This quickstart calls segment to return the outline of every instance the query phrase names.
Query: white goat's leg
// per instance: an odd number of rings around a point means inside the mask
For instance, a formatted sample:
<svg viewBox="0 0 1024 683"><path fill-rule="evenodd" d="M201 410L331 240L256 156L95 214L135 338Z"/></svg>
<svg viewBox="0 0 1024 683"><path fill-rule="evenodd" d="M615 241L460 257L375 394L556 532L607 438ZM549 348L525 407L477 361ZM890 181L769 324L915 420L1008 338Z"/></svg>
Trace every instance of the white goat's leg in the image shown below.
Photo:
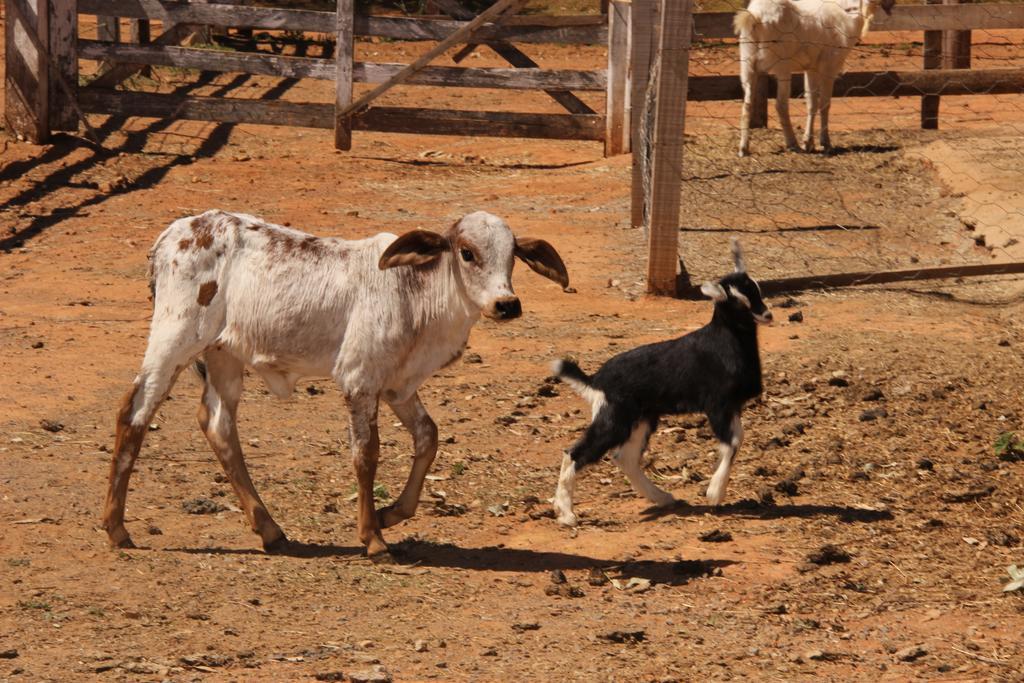
<svg viewBox="0 0 1024 683"><path fill-rule="evenodd" d="M645 474L642 467L641 460L651 432L650 424L646 420L638 423L633 429L627 442L620 447L613 457L613 461L617 464L629 480L635 491L641 494L657 507L664 507L674 503L675 499L672 495L655 485Z"/></svg>
<svg viewBox="0 0 1024 683"><path fill-rule="evenodd" d="M820 75L808 71L804 73L805 91L805 95L807 112L803 140L803 147L806 152L814 152L814 122L816 113L820 105Z"/></svg>
<svg viewBox="0 0 1024 683"><path fill-rule="evenodd" d="M750 130L750 119L753 103L753 97L757 82L757 74L754 68L752 50L747 49L749 45L742 43L745 38L741 37L740 57L741 61L740 74L744 95L741 113L739 157L749 156Z"/></svg>
<svg viewBox="0 0 1024 683"><path fill-rule="evenodd" d="M732 418L726 434L719 433L726 438L721 439L718 447L720 456L716 470L707 489L706 497L709 503L716 506L722 503L729 481L734 457L743 440L743 427L738 412Z"/></svg>
<svg viewBox="0 0 1024 683"><path fill-rule="evenodd" d="M378 411L378 399L377 395L358 394L348 396L351 423L350 428L352 453L358 488L358 519L357 524L359 540L365 545L368 557L373 558L388 558L388 548L382 537L380 526L374 503L374 483L379 454Z"/></svg>
<svg viewBox="0 0 1024 683"><path fill-rule="evenodd" d="M412 436L414 443L414 456L408 479L398 499L392 504L378 511L380 526L386 528L413 516L416 512L425 478L436 455L438 444L438 429L415 393L408 401L398 404L388 403Z"/></svg>
<svg viewBox="0 0 1024 683"><path fill-rule="evenodd" d="M210 349L204 354L206 369L206 381L198 416L200 426L224 470L240 502L252 530L261 536L263 547L268 551L283 548L287 542L285 534L273 519L254 487L245 463L237 429L237 409L243 386L244 363L226 351Z"/></svg>
<svg viewBox="0 0 1024 683"><path fill-rule="evenodd" d="M566 526L574 527L578 524L578 519L573 510L573 499L575 494L577 474L576 465L567 450L563 455L559 479L553 501L553 506L558 522Z"/></svg>
<svg viewBox="0 0 1024 683"><path fill-rule="evenodd" d="M777 75L777 85L776 108L780 123L781 128L782 128L787 149L795 151L798 150L797 142L790 118L789 105L792 78L790 73L786 73Z"/></svg>
<svg viewBox="0 0 1024 683"><path fill-rule="evenodd" d="M822 77L820 83L819 105L820 115L820 143L823 150L828 151L832 149L829 131L829 115L834 84L834 78Z"/></svg>

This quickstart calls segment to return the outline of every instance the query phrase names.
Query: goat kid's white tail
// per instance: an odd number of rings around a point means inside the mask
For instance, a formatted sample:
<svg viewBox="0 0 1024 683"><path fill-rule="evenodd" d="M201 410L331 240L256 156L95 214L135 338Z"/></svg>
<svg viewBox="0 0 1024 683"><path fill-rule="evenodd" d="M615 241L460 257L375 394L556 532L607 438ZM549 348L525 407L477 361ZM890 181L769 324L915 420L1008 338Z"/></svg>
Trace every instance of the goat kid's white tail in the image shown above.
<svg viewBox="0 0 1024 683"><path fill-rule="evenodd" d="M592 418L597 415L600 410L607 402L604 392L592 386L590 376L583 372L576 363L568 360L561 359L551 362L551 370L554 375L559 377L591 405L592 413Z"/></svg>

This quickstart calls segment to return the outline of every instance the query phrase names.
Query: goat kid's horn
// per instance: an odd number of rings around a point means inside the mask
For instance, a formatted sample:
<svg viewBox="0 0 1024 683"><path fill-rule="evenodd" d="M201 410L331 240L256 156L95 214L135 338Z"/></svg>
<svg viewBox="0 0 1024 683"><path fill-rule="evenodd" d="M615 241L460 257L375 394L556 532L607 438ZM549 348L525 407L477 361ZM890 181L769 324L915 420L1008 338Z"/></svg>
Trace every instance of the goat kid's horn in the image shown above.
<svg viewBox="0 0 1024 683"><path fill-rule="evenodd" d="M731 251L733 255L735 272L745 272L746 268L743 257L742 250L739 240L734 237L731 240Z"/></svg>

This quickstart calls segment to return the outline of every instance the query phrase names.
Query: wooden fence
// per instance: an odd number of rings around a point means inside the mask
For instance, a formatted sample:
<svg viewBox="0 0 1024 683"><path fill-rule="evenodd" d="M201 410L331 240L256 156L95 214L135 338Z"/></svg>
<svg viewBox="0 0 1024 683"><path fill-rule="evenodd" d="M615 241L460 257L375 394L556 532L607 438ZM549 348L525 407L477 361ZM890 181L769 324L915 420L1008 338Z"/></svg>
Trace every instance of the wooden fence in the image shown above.
<svg viewBox="0 0 1024 683"><path fill-rule="evenodd" d="M481 135L605 141L607 154L628 150L627 99L621 96L627 76L628 43L618 38L609 54L610 69L577 70L541 68L514 43L606 44L610 35L622 36L623 4L608 16L516 16L525 0L500 0L478 17L461 7L456 0L435 0L453 18L356 15L351 0L337 0L337 12L254 7L241 0L7 0L7 66L8 103L6 115L12 129L37 143L44 141L51 130L74 128L85 113L170 117L240 123L258 123L335 129L338 148L349 149L351 130L437 134ZM335 81L335 104L183 96L114 89L127 78L149 65ZM464 111L370 105L379 95L402 83L412 85L545 91L567 112L563 114ZM332 59L201 49L180 44L197 26L320 33L335 37L336 49ZM352 57L356 36L438 43L411 64L356 62ZM478 44L487 44L511 64L509 68L475 68L429 65L452 45L467 44L455 59L460 61ZM100 60L106 72L79 88L78 59ZM99 40L78 38L78 14L99 16ZM606 91L607 114L595 112L572 91ZM133 44L118 42L118 23L112 16L132 20ZM367 96L353 100L352 83L378 84ZM150 27L158 21L163 31L150 36ZM609 20L618 28L609 32Z"/></svg>
<svg viewBox="0 0 1024 683"><path fill-rule="evenodd" d="M734 39L731 12L690 14L690 0L679 0L679 7L661 13L660 24L655 24L654 0L632 0L632 51L631 75L634 102L641 102L652 64L659 62L661 75L668 69L670 82L657 83L648 158L633 154L632 223L638 227L649 214L647 289L652 293L693 295L697 290L691 285L678 251L679 194L683 152L673 142L682 136L686 101L742 100L743 94L738 76L688 76L688 56L677 49L695 42ZM925 44L923 71L846 72L836 82L833 95L837 97L920 97L922 127L937 128L939 97L955 95L1024 94L1024 68L970 70L970 30L1024 29L1024 4L997 3L957 4L960 0L927 0L946 4L897 5L889 16L879 13L871 26L871 32L924 32ZM964 269L934 269L892 274L874 273L872 282L1014 271L999 263L988 271L972 273ZM841 274L774 283L778 290L814 283L863 282L863 274ZM766 98L773 95L774 83L764 82L754 109L766 112ZM793 78L792 95L803 94L803 75ZM641 150L638 121L634 121L633 150ZM644 179L645 164L650 167L649 179ZM675 94L681 88L686 97Z"/></svg>

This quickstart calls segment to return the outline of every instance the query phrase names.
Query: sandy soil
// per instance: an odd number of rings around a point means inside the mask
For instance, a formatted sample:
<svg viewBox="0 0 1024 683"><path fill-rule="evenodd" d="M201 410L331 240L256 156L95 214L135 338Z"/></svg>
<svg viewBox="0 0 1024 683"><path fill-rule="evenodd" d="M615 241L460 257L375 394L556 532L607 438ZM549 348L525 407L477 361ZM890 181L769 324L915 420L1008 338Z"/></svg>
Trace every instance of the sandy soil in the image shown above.
<svg viewBox="0 0 1024 683"><path fill-rule="evenodd" d="M342 680L378 666L398 680L647 680L1012 681L1024 678L1024 596L1002 593L1008 563L1022 563L1024 484L1020 451L994 449L1001 434L1021 430L1022 290L1020 278L930 282L774 298L778 323L762 334L766 392L745 414L747 436L725 507L702 504L714 444L700 417L668 418L651 444L651 472L685 503L669 511L649 510L608 462L595 467L579 482L580 529L559 528L548 512L560 454L585 425L585 404L563 386L545 383L547 361L570 352L589 370L623 349L697 328L709 318L709 304L644 297L643 235L629 226L629 157L603 159L598 144L358 134L352 154L334 153L329 132L96 117L107 154L65 135L44 148L8 141L0 177L0 628L0 680ZM523 268L514 277L526 314L508 325L482 321L472 333L468 359L438 373L420 392L441 430L442 446L417 517L386 532L399 564L379 567L364 560L356 540L344 402L329 381L302 382L292 401L274 401L254 376L243 399L240 429L256 484L277 520L301 545L289 556L264 556L195 424L198 381L184 375L152 425L132 483L127 518L140 550L110 552L97 525L118 398L134 377L147 335L146 251L172 219L213 207L253 213L321 235L353 236L444 225L479 207L504 215L519 234L546 238L565 256L577 294L567 294ZM913 129L913 102L871 103L894 116L882 122L847 102L834 113L840 155L780 155L777 129L758 132L752 159L733 158L735 105L694 124L688 147L679 251L694 279L726 273L728 236L741 234L754 276L977 262L1020 256L1006 241L1020 235L1021 99L976 98L954 105L992 113L925 133ZM382 421L381 500L399 490L409 468L410 440L389 414ZM263 78L223 78L203 90L253 97L281 85ZM493 106L494 93L426 92L436 106ZM600 64L600 53L543 48L544 64ZM329 100L325 83L283 87L287 97ZM543 98L504 93L501 105L548 110ZM201 496L222 510L188 515L182 505ZM418 46L363 45L397 59ZM979 244L972 220L1006 232ZM178 88L185 74L165 74L159 88Z"/></svg>

